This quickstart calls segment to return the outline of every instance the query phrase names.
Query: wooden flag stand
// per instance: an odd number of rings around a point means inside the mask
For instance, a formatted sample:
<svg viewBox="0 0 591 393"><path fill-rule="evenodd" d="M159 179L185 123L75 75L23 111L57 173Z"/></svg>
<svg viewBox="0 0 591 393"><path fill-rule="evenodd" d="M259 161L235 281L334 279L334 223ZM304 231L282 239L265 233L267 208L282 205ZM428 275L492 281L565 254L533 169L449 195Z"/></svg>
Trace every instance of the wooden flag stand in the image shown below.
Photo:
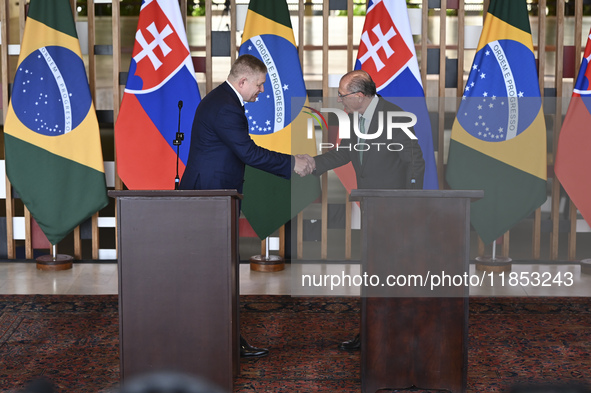
<svg viewBox="0 0 591 393"><path fill-rule="evenodd" d="M284 258L280 256L274 255L269 255L269 238L265 238L265 255L257 255L253 256L249 259L250 263L250 267L252 271L267 272L275 272L279 271L284 270L285 266Z"/></svg>
<svg viewBox="0 0 591 393"><path fill-rule="evenodd" d="M580 261L581 269L581 273L586 274L591 274L591 259L584 259Z"/></svg>
<svg viewBox="0 0 591 393"><path fill-rule="evenodd" d="M476 263L476 269L481 271L498 273L511 271L512 265L512 259L508 257L496 257L496 239L492 245L492 257L487 256L479 257L475 257Z"/></svg>
<svg viewBox="0 0 591 393"><path fill-rule="evenodd" d="M72 268L73 257L69 255L61 254L56 254L56 246L52 244L52 255L44 255L36 258L37 266L36 264L38 270L50 271L54 271L67 270Z"/></svg>

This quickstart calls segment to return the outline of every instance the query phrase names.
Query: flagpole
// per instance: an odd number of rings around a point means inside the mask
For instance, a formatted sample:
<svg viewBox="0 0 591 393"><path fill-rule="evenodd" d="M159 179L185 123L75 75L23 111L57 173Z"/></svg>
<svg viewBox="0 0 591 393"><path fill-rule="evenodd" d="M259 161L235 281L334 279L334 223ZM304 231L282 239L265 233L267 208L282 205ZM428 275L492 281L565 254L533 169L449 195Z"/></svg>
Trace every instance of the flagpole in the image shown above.
<svg viewBox="0 0 591 393"><path fill-rule="evenodd" d="M250 269L254 271L265 272L274 272L284 270L285 266L284 258L280 256L276 255L270 255L269 237L266 237L264 241L265 241L265 255L256 255L252 256L249 260L250 264Z"/></svg>
<svg viewBox="0 0 591 393"><path fill-rule="evenodd" d="M496 239L492 243L492 256L480 256L475 258L476 262L476 269L481 271L498 273L511 271L512 263L512 259L508 257L496 257Z"/></svg>

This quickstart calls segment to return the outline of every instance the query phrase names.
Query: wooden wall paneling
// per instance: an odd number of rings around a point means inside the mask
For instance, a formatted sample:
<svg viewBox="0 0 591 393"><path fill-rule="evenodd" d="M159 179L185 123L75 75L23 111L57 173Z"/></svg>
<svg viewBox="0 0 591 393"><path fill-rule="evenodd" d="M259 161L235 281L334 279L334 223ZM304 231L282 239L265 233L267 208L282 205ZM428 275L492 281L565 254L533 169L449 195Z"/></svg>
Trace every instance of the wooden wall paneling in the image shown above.
<svg viewBox="0 0 591 393"><path fill-rule="evenodd" d="M237 43L236 39L237 29L236 2L236 0L231 0L230 9L230 26L231 34L230 38L231 54L230 59L231 57L231 64L233 64L237 57L237 51L236 49ZM285 242L281 241L281 247L283 248L284 243ZM182 0L185 1L187 0Z"/></svg>
<svg viewBox="0 0 591 393"><path fill-rule="evenodd" d="M121 66L121 42L120 19L120 2L116 0L112 0L112 29L113 61L113 117L115 121L118 117L122 96L122 87L119 82L119 77L122 71ZM115 163L115 190L123 190L123 184L118 174L117 167L117 161L115 152L114 151Z"/></svg>
<svg viewBox="0 0 591 393"><path fill-rule="evenodd" d="M0 60L1 66L2 100L3 106L2 110L3 114L3 124L5 123L9 98L8 92L9 88L8 73L9 75L9 57L8 53L9 31L8 25L9 13L9 6L8 1L2 1L0 8ZM8 259L15 259L15 254L14 229L13 223L14 209L14 202L12 196L12 188L7 176L5 176L6 188L6 193L5 206L6 210L7 248L7 255Z"/></svg>
<svg viewBox="0 0 591 393"><path fill-rule="evenodd" d="M425 91L425 97L427 94L427 73L428 39L428 15L429 11L428 4L428 0L423 0L421 9L422 13L421 32L420 49L421 57L420 70L423 87ZM437 155L439 156L442 152L443 149L438 148Z"/></svg>
<svg viewBox="0 0 591 393"><path fill-rule="evenodd" d="M485 245L480 236L478 235L476 235L478 239L478 256L480 257L484 257L485 253Z"/></svg>
<svg viewBox="0 0 591 393"><path fill-rule="evenodd" d="M323 0L323 26L322 65L322 91L323 99L328 99L328 76L329 70L328 66L329 52L329 0ZM327 259L328 227L328 177L326 173L321 176L322 201L321 210L321 259ZM327 143L327 133L323 133L323 142Z"/></svg>
<svg viewBox="0 0 591 393"><path fill-rule="evenodd" d="M18 2L19 8L19 14L18 18L19 22L19 34L20 40L19 40L22 44L22 38L23 40L25 26L26 16L26 7L27 3L26 0L25 0Z"/></svg>
<svg viewBox="0 0 591 393"><path fill-rule="evenodd" d="M212 33L212 1L205 1L205 26L206 30L205 34L206 38L206 49L205 47L206 54L205 58L206 66L206 90L205 94L207 94L211 91L213 86L212 63L212 51L211 47Z"/></svg>
<svg viewBox="0 0 591 393"><path fill-rule="evenodd" d="M185 27L185 32L187 29L187 0L179 0L179 6L184 27ZM232 7L232 11L233 10L236 8Z"/></svg>
<svg viewBox="0 0 591 393"><path fill-rule="evenodd" d="M510 231L507 231L503 236L502 255L502 257L508 258L509 256L510 233Z"/></svg>
<svg viewBox="0 0 591 393"><path fill-rule="evenodd" d="M465 44L465 7L464 0L459 0L457 14L458 12L458 42L457 57L458 61L457 74L457 97L461 97L463 95L464 83L464 62L465 52L464 48ZM459 99L456 107L459 107Z"/></svg>
<svg viewBox="0 0 591 393"><path fill-rule="evenodd" d="M546 37L545 39L546 23L546 16L545 12L546 6L546 0L539 0L538 5L538 69L540 92L544 101L545 74ZM532 260L540 260L541 244L541 208L537 208L534 214L534 219L532 235Z"/></svg>
<svg viewBox="0 0 591 393"><path fill-rule="evenodd" d="M25 259L33 259L32 236L32 222L31 224L32 217L29 210L25 206L24 209L25 231Z"/></svg>
<svg viewBox="0 0 591 393"><path fill-rule="evenodd" d="M446 90L445 86L446 74L446 48L447 50L446 33L447 29L446 22L447 0L441 0L439 18L440 16L440 27L439 31L440 41L439 63L438 98L438 153L439 151L443 152L445 127L445 102ZM444 154L438 154L437 153L437 164L439 189L444 189L444 161L443 163Z"/></svg>
<svg viewBox="0 0 591 393"><path fill-rule="evenodd" d="M88 33L88 64L89 82L91 95L93 102L96 102L96 56L94 51L96 42L95 31L95 9L94 0L88 0L87 7Z"/></svg>
<svg viewBox="0 0 591 393"><path fill-rule="evenodd" d="M345 229L346 227L345 236L345 260L351 260L352 238L352 232L351 228L352 218L351 212L352 204L350 200L350 193L346 192L345 213Z"/></svg>
<svg viewBox="0 0 591 393"><path fill-rule="evenodd" d="M555 110L555 117L552 141L552 160L551 165L553 165L556 154L558 138L562 121L562 114L563 66L563 57L558 54L563 54L564 42L564 8L565 10L564 0L557 0L556 5L556 41L555 64L555 87L556 91ZM552 227L550 247L550 259L554 260L558 259L559 238L560 206L560 184L558 178L553 173L552 182L552 208L551 212L552 222Z"/></svg>
<svg viewBox="0 0 591 393"><path fill-rule="evenodd" d="M296 241L296 245L297 259L303 259L303 214L301 211L297 216L297 220Z"/></svg>
<svg viewBox="0 0 591 393"><path fill-rule="evenodd" d="M353 6L353 2L348 0L347 5L347 72L353 70L354 65L353 48Z"/></svg>
<svg viewBox="0 0 591 393"><path fill-rule="evenodd" d="M302 74L304 71L303 53L304 49L304 26L305 4L305 0L299 0L298 3L298 53L301 66L302 70Z"/></svg>

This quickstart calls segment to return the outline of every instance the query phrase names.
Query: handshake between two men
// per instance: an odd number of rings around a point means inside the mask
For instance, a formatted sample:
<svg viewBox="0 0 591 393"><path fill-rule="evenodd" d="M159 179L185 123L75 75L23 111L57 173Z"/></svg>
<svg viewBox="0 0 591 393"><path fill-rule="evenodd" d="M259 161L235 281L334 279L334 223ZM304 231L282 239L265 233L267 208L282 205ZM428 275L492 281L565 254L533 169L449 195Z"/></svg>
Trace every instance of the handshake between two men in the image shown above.
<svg viewBox="0 0 591 393"><path fill-rule="evenodd" d="M304 177L310 174L315 170L316 166L314 158L307 154L299 154L295 156L295 161L294 172L302 177Z"/></svg>

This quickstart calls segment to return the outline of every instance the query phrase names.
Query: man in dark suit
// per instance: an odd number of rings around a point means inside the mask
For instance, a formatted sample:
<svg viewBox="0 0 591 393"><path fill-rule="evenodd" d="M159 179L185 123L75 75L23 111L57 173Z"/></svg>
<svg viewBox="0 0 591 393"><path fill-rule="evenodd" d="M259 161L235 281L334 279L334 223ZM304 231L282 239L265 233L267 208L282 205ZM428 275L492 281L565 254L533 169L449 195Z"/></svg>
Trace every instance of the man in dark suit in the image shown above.
<svg viewBox="0 0 591 393"><path fill-rule="evenodd" d="M311 171L309 162L302 156L292 156L268 150L256 145L249 135L247 119L244 110L244 102L254 102L259 94L263 92L267 69L263 62L251 55L241 55L232 66L227 81L223 83L206 95L197 107L193 124L188 162L181 180L179 188L197 190L222 189L235 189L242 194L246 164L287 179L291 177L292 170L301 175ZM242 357L259 357L268 355L268 349L252 347L241 335L241 345L240 352Z"/></svg>
<svg viewBox="0 0 591 393"><path fill-rule="evenodd" d="M327 171L351 162L355 170L358 189L422 189L425 165L421 149L416 139L412 139L402 128L394 128L389 139L387 130L388 118L394 112L402 112L402 109L377 95L375 84L368 73L362 70L355 70L344 75L340 80L338 92L338 100L350 116L352 127L350 138L340 140L339 147L312 158L308 158L313 174L320 175ZM340 348L346 350L358 350L360 346L359 333L354 338L340 344ZM412 120L404 114L390 119L394 123L405 124ZM367 134L366 138L358 137L354 131L356 127L360 134ZM356 111L359 115L359 123L355 125L356 117L352 116ZM383 130L378 134L381 120ZM407 131L413 133L412 128L408 126Z"/></svg>
<svg viewBox="0 0 591 393"><path fill-rule="evenodd" d="M359 124L353 124L356 120L354 116L350 116L352 127L350 138L341 140L338 147L309 160L314 174L321 175L327 171L351 162L355 170L358 189L422 189L425 165L421 149L416 139L412 139L400 128L393 129L390 140L387 133L388 117L392 112L402 112L402 109L377 95L375 84L368 73L362 70L355 70L344 75L339 83L338 100L349 115L359 114ZM393 123L406 124L412 119L402 115L391 119ZM365 139L358 138L353 128L357 128L363 134L368 134ZM380 120L383 128L379 136L372 138L379 128ZM411 131L413 127L404 127Z"/></svg>

